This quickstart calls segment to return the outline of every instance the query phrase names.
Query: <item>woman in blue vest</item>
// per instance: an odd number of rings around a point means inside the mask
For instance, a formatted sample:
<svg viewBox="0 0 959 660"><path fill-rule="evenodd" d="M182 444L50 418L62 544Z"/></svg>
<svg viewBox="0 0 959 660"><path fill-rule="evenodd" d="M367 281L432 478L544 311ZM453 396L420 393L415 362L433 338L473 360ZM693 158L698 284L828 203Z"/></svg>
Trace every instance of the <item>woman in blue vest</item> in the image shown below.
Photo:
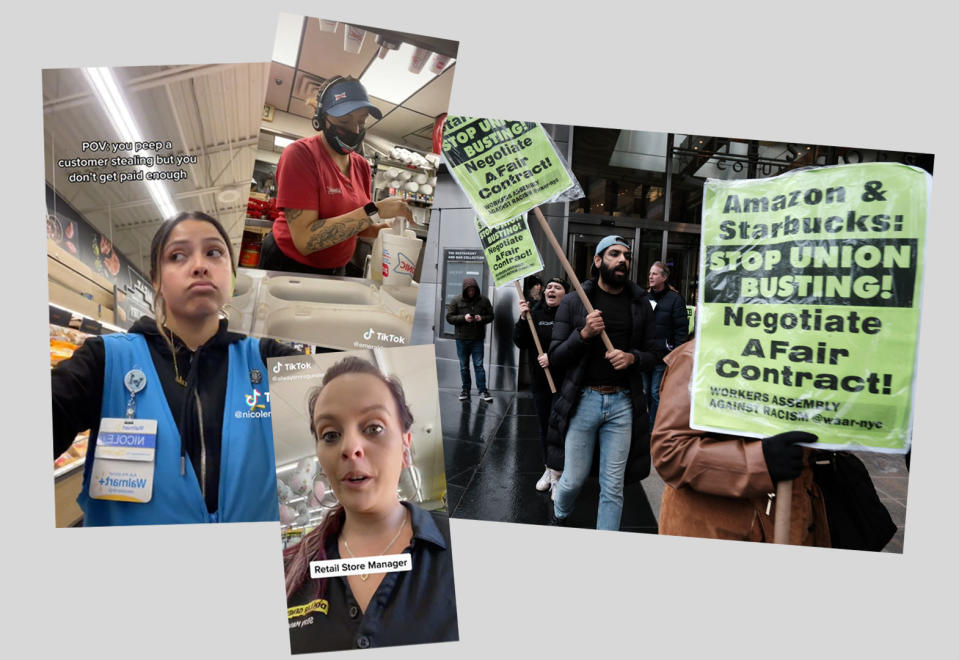
<svg viewBox="0 0 959 660"><path fill-rule="evenodd" d="M84 526L256 521L279 520L266 364L267 357L296 354L294 350L267 339L258 340L228 331L222 308L232 295L235 267L229 235L215 218L200 212L184 212L164 222L153 237L150 258L156 320L143 316L127 332L90 338L69 358L52 371L54 455L62 453L80 430L91 429L79 503L84 512Z"/></svg>
<svg viewBox="0 0 959 660"><path fill-rule="evenodd" d="M323 384L309 395L310 431L315 439L317 458L340 505L328 513L321 524L284 553L291 652L300 653L458 640L458 634L448 518L445 512L428 512L398 498L398 484L402 469L410 464L412 415L399 382L384 376L374 364L349 356L330 367L324 374ZM366 561L385 562L389 555L409 556L410 570L385 572L374 570L354 575L323 578L311 575L311 561L340 560L369 567Z"/></svg>

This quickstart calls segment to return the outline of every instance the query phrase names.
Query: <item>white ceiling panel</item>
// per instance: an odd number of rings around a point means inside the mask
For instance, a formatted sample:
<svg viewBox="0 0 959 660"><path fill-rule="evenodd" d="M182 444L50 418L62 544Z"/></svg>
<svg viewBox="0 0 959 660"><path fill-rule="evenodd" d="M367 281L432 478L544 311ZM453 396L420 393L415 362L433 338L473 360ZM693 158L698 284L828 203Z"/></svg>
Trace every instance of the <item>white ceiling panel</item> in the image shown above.
<svg viewBox="0 0 959 660"><path fill-rule="evenodd" d="M293 86L294 72L293 68L275 61L270 63L270 70L265 102L281 110L287 110L287 106Z"/></svg>
<svg viewBox="0 0 959 660"><path fill-rule="evenodd" d="M307 18L296 66L293 70L278 62L271 63L267 95L268 103L299 117L312 118L315 109L305 101L312 91L327 78L337 75L360 77L377 55L376 28L371 27L367 32L360 52L355 54L344 51L344 23L339 23L335 32L320 31L318 18ZM455 68L455 64L441 74L431 79L398 106L377 97L376 89L367 88L371 101L383 112L384 120L376 122L371 120L367 127L370 134L379 136L398 144L423 150L431 149L431 135L422 137L410 137L411 133L428 125L431 132L433 119L447 110ZM419 43L455 54L457 46L456 42L403 33L386 33L400 42ZM411 117L409 110L419 113L419 120ZM386 57L396 56L395 51L388 51ZM408 110L393 116L401 107ZM264 123L263 128L271 128L270 123ZM280 79L281 85L275 85L275 79Z"/></svg>
<svg viewBox="0 0 959 660"><path fill-rule="evenodd" d="M403 103L403 107L413 110L434 118L442 113L447 112L454 74L455 64L431 81Z"/></svg>
<svg viewBox="0 0 959 660"><path fill-rule="evenodd" d="M406 139L409 134L418 132L427 127L432 131L433 119L401 107L396 109L376 124L376 134L384 137L388 136L391 141L401 145L408 145Z"/></svg>
<svg viewBox="0 0 959 660"><path fill-rule="evenodd" d="M217 200L217 194L231 190L248 191L253 166L269 66L268 62L249 64L112 68L143 139L172 141L174 154L196 156L197 164L163 165L161 169L187 172L186 180L163 182L178 210L199 210L218 217L228 230L235 245L239 245L246 206L246 193L227 205ZM80 68L43 71L45 172L47 184L102 233L110 237L119 250L142 267L141 256L162 218L143 182L111 183L72 183L68 180L70 172L88 172L91 168L69 169L56 168L57 159L94 156L80 152L82 140L118 141L118 136ZM94 172L129 171L134 167L92 168Z"/></svg>
<svg viewBox="0 0 959 660"><path fill-rule="evenodd" d="M301 47L298 65L299 69L325 79L335 75L359 77L378 51L374 34L366 33L359 53L349 53L344 48L344 38L345 24L339 23L334 33L320 31L318 18L309 18Z"/></svg>

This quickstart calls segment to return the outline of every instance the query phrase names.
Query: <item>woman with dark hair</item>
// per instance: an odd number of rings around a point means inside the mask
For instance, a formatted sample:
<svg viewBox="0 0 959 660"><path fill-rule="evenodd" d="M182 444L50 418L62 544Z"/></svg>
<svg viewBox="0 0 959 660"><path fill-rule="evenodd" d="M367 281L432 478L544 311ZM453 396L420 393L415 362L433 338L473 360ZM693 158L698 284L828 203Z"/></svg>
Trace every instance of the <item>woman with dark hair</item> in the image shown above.
<svg viewBox="0 0 959 660"><path fill-rule="evenodd" d="M299 353L268 339L258 340L228 331L222 309L232 294L235 268L229 235L215 218L200 212L183 212L163 223L152 239L150 258L156 320L143 316L127 332L90 338L69 358L52 370L54 457L65 451L79 431L91 430L79 503L84 512L84 526L279 520L265 361L269 357Z"/></svg>
<svg viewBox="0 0 959 660"><path fill-rule="evenodd" d="M399 382L382 374L375 365L351 356L335 364L325 373L322 384L309 394L310 429L321 468L328 479L340 505L328 513L321 524L284 553L291 647L294 653L458 640L448 519L445 513L427 512L398 498L397 490L402 469L410 464L411 427L413 418ZM310 561L371 557L404 553L411 554L412 570L320 578L310 577Z"/></svg>
<svg viewBox="0 0 959 660"><path fill-rule="evenodd" d="M413 222L412 212L406 202L397 196L374 203L370 197L372 177L369 162L358 152L366 131L365 127L370 114L376 119L382 119L381 111L371 103L363 85L354 78L333 76L317 92L313 126L318 134L295 141L284 149L277 166L277 206L283 210L263 243L259 267L263 269L314 274L342 275L355 250L358 236L374 238L380 230L389 226L388 220L399 216Z"/></svg>
<svg viewBox="0 0 959 660"><path fill-rule="evenodd" d="M544 371L549 365L549 360L546 352L549 348L552 336L552 328L557 310L561 301L568 291L568 284L557 276L548 280L542 294L542 301L539 305L523 300L519 301L520 317L514 327L513 342L519 348L527 350L532 382L531 387L535 407L540 427L540 438L544 463L546 467L548 423L553 401L555 395L551 391ZM538 491L552 491L563 472L547 467L535 486ZM537 352L527 318L531 314L543 352ZM563 381L563 373L553 368L551 374L554 383L558 389Z"/></svg>

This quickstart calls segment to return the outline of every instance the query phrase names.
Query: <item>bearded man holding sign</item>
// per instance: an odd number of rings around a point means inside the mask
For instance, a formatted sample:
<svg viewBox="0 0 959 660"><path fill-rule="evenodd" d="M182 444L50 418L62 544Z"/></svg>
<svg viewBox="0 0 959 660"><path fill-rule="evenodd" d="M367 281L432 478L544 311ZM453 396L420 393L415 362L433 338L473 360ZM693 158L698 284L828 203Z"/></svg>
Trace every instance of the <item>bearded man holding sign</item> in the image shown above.
<svg viewBox="0 0 959 660"><path fill-rule="evenodd" d="M588 313L580 297L569 295L563 298L555 318L548 363L566 374L550 418L548 467L563 471L554 494L553 524L563 524L571 513L590 469L598 439L600 495L596 529L618 530L623 507L623 491L628 465L632 470L632 476L641 479L648 475L650 467L648 419L641 373L654 364L655 323L653 310L643 289L627 279L631 256L629 244L620 236L606 236L597 245L593 263L599 277L583 283L583 290L595 309ZM614 349L609 350L599 338L604 329Z"/></svg>

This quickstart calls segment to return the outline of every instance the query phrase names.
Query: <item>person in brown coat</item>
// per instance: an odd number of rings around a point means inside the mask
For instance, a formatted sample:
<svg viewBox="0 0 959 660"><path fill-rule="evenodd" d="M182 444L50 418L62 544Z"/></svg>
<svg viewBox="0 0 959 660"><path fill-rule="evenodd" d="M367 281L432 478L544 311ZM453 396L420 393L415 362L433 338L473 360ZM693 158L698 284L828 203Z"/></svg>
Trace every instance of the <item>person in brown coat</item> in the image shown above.
<svg viewBox="0 0 959 660"><path fill-rule="evenodd" d="M815 442L817 437L809 433L792 431L761 440L690 429L690 383L693 365L694 342L690 340L665 357L667 368L662 382L660 404L651 439L651 456L656 469L667 485L663 492L659 523L659 534L765 542L773 542L776 481L794 479L789 544L826 547L830 546L829 533L821 491L813 481L809 450L797 446L796 442Z"/></svg>

